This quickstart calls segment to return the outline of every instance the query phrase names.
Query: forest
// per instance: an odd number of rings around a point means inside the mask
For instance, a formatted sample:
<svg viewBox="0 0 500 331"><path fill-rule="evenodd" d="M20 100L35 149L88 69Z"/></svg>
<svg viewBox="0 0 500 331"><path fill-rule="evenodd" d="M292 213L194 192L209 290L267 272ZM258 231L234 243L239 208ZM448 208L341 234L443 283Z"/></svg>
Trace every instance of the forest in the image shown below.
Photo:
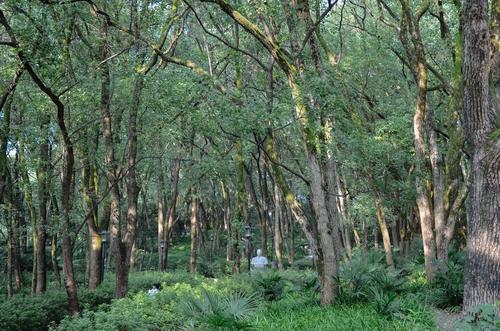
<svg viewBox="0 0 500 331"><path fill-rule="evenodd" d="M0 0L0 330L500 330L500 0Z"/></svg>

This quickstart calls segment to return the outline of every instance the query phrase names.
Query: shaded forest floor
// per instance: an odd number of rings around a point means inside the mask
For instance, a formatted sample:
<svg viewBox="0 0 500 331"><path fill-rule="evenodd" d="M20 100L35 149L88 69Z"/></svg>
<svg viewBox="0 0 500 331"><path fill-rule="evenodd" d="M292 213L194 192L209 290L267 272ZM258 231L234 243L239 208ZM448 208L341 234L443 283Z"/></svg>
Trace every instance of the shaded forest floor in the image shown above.
<svg viewBox="0 0 500 331"><path fill-rule="evenodd" d="M188 246L181 244L174 246L169 255L169 270L176 270L163 273L146 270L153 268L157 257L139 253L137 271L130 274L128 298L114 300L114 274L108 271L105 281L95 290L86 290L84 273L79 273L79 299L84 310L82 316L76 319L66 317L66 296L64 291L55 289L51 282L46 295L31 297L27 288L9 300L4 299L0 304L0 330L46 330L50 328L60 330L177 330L181 329L212 330L217 329L292 330L451 330L459 317L449 311L459 311L463 286L463 273L460 254L451 257L450 265L447 272L439 276L437 282L431 286L427 283L420 255L398 261L398 268L392 271L385 268L383 252L377 251L356 251L349 262L341 264L340 288L336 304L326 308L319 306L319 288L315 271L304 261L299 260L290 268L284 271L270 270L261 274L250 275L243 270L246 263L242 263L243 272L238 275L228 275L229 266L223 258L199 257L198 274L191 274L186 271L189 254ZM151 297L147 292L156 283L162 283L161 292Z"/></svg>
<svg viewBox="0 0 500 331"><path fill-rule="evenodd" d="M460 314L456 313L452 313L448 311L440 309L436 309L435 311L436 319L436 323L439 328L446 331L450 331L453 330L453 326L460 320Z"/></svg>

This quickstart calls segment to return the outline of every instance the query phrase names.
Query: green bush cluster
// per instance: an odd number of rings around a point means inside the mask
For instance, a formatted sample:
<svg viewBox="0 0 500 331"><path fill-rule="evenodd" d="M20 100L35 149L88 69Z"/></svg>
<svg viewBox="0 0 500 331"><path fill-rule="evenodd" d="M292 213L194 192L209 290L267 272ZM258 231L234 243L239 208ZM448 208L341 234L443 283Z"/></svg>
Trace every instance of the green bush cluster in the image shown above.
<svg viewBox="0 0 500 331"><path fill-rule="evenodd" d="M350 261L342 263L340 271L338 300L335 305L325 308L319 307L319 286L315 271L291 269L282 272L272 271L251 275L244 273L239 275L216 277L212 273L207 277L182 271L167 273L151 272L153 271L130 273L128 298L114 300L114 277L110 273L97 290L79 289L79 296L83 309L82 316L76 318L65 316L67 307L65 291L52 290L42 296L17 295L11 300L0 303L0 330L7 330L77 330L236 330L245 329L268 330L343 330L346 325L349 329L398 330L433 329L434 315L428 304L433 302L426 296L437 289L451 294L460 287L461 264L451 264L432 285L427 284L422 266L413 261L397 269L389 269L385 266L383 252L373 250L368 252L355 251ZM162 283L162 290L154 296L149 296L146 291L156 283Z"/></svg>
<svg viewBox="0 0 500 331"><path fill-rule="evenodd" d="M26 291L17 294L8 300L4 300L0 302L0 330L42 330L47 329L50 324L54 325L59 323L67 314L67 297L66 292L62 289L49 289L44 295L31 295ZM180 282L196 286L201 283L203 277L197 276L184 272L174 273L170 274L154 272L143 272L141 273L131 273L129 279L129 293L132 294L150 289L153 283L174 284ZM92 314L92 311L104 304L109 304L113 301L115 288L113 275L109 274L101 285L95 290L90 290L84 287L78 288L78 295L81 306L87 314Z"/></svg>
<svg viewBox="0 0 500 331"><path fill-rule="evenodd" d="M54 330L76 331L82 330L170 330L178 328L182 325L182 321L174 309L178 302L191 297L194 290L189 284L184 284L178 283L161 291L155 296L148 296L145 292L141 292L123 299L115 300L110 304L105 304L98 307L95 311L89 310L85 311L81 317L75 318L68 316L61 321L61 322Z"/></svg>
<svg viewBox="0 0 500 331"><path fill-rule="evenodd" d="M32 296L21 294L14 296L10 300L0 303L0 330L27 330L43 330L47 329L48 325L54 321L58 322L67 314L67 297L65 291L50 291L43 295Z"/></svg>

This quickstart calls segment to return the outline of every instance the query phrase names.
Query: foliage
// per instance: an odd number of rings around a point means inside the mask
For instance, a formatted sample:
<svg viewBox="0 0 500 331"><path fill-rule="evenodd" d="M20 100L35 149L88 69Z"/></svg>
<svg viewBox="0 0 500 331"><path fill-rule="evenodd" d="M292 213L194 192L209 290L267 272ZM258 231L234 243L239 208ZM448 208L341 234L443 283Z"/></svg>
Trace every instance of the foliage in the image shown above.
<svg viewBox="0 0 500 331"><path fill-rule="evenodd" d="M500 329L500 319L498 319L498 310L500 306L500 302L496 301L498 302L494 305L478 305L469 309L466 314L462 320L456 323L455 329L467 331L471 330L491 331Z"/></svg>
<svg viewBox="0 0 500 331"><path fill-rule="evenodd" d="M336 305L326 308L320 307L317 303L317 299L304 298L304 296L292 295L274 303L259 315L257 315L256 326L256 330L316 330L320 331L341 330L428 330L433 328L433 322L432 313L419 310L421 315L406 316L401 319L388 319L384 316L377 313L375 309L369 304L343 305Z"/></svg>
<svg viewBox="0 0 500 331"><path fill-rule="evenodd" d="M85 311L81 318L77 318L67 317L57 326L57 330L149 330L167 330L172 329L180 325L180 321L174 312L172 307L182 298L190 295L192 287L186 284L179 283L151 297L143 292L137 294L123 299L115 300L110 304L101 305L96 311Z"/></svg>
<svg viewBox="0 0 500 331"><path fill-rule="evenodd" d="M396 293L387 291L377 287L371 287L370 290L370 299L376 311L380 314L386 316L400 316L400 309L401 303Z"/></svg>
<svg viewBox="0 0 500 331"><path fill-rule="evenodd" d="M430 294L429 292L430 301L432 304L440 308L445 308L461 306L463 301L464 281L463 265L460 265L449 260L445 265L443 270L438 273L432 284Z"/></svg>
<svg viewBox="0 0 500 331"><path fill-rule="evenodd" d="M275 272L262 272L256 274L253 279L259 292L264 299L268 301L273 301L278 300L282 297L285 285L283 277L279 273Z"/></svg>
<svg viewBox="0 0 500 331"><path fill-rule="evenodd" d="M209 293L206 289L201 289L201 297L197 298L190 298L182 302L178 309L187 320L185 328L187 330L201 329L214 330L226 329L233 330L241 330L250 328L249 320L256 307L256 297L252 295L250 296L240 293L231 294L228 296L222 297L213 293Z"/></svg>
<svg viewBox="0 0 500 331"><path fill-rule="evenodd" d="M24 330L28 331L33 330L44 330L53 321L58 322L66 315L67 307L67 299L65 291L51 291L43 295L32 296L26 295L17 295L10 299L0 303L0 330Z"/></svg>
<svg viewBox="0 0 500 331"><path fill-rule="evenodd" d="M414 281L413 274L405 278L402 271L388 271L384 265L379 252L355 252L351 261L342 264L340 296L338 304L324 309L319 306L317 275L311 271L297 271L292 269L281 272L270 272L257 275L242 274L218 278L208 278L184 272L165 273L153 272L136 272L130 274L131 295L123 299L114 300L113 275L109 274L103 284L95 291L80 289L79 293L84 309L81 318L64 317L66 310L66 297L63 291L50 291L43 296L34 297L17 295L10 301L1 302L0 325L2 330L18 330L17 320L23 321L23 330L45 329L50 325L55 330L153 330L192 329L203 330L226 329L288 330L292 329L335 330L347 325L353 329L393 330L428 329L433 327L433 314L420 293L407 283ZM151 297L146 294L146 290L159 281L163 287L157 295ZM30 307L20 311L17 306ZM417 275L420 266L415 265Z"/></svg>
<svg viewBox="0 0 500 331"><path fill-rule="evenodd" d="M387 269L383 264L384 257L381 252L373 250L366 252L355 250L353 255L350 261L342 264L340 272L340 286L339 301L346 303L352 303L362 301L369 298L378 297L385 300L392 297L400 293L405 280L402 275L404 273L400 270L395 270Z"/></svg>

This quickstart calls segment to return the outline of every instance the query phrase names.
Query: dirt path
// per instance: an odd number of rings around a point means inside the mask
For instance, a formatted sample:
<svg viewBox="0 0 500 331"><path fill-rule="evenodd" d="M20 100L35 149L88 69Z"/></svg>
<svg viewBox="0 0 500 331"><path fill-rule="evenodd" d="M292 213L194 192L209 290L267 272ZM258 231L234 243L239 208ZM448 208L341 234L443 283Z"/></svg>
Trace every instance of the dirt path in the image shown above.
<svg viewBox="0 0 500 331"><path fill-rule="evenodd" d="M445 310L437 309L435 309L435 318L437 326L442 330L448 331L452 331L454 326L455 322L459 320L460 316L460 314L455 313L451 313Z"/></svg>

